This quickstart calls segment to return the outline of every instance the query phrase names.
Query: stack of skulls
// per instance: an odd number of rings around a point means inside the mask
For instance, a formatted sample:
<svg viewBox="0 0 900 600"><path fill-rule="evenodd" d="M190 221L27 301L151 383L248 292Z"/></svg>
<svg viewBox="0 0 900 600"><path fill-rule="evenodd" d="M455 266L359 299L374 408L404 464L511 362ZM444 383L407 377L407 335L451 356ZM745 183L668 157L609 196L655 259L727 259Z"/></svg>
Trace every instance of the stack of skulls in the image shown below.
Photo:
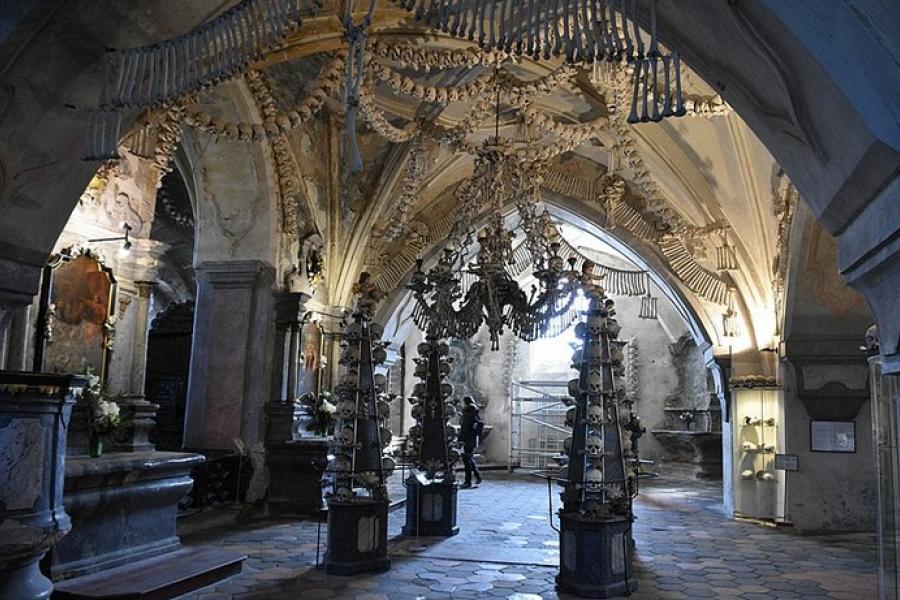
<svg viewBox="0 0 900 600"><path fill-rule="evenodd" d="M458 399L452 398L453 386L443 381L451 369L452 358L448 356L449 345L431 336L417 346L419 356L415 360L415 375L422 380L413 386L412 415L417 424L409 429L410 457L429 479L453 478L453 465L459 459L460 453L456 443L456 431L448 420L456 415Z"/></svg>
<svg viewBox="0 0 900 600"><path fill-rule="evenodd" d="M360 489L367 491L370 498L387 499L386 479L393 471L395 464L392 458L383 454L392 441L392 432L387 426L390 410L389 396L385 393L386 379L384 375L375 373L375 367L387 360L386 345L380 341L384 329L364 314L358 312L343 330L342 351L340 361L343 371L341 382L335 387L337 420L332 445L333 458L329 462L327 473L333 484L333 492L330 496L341 502L351 501Z"/></svg>
<svg viewBox="0 0 900 600"><path fill-rule="evenodd" d="M564 447L566 455L561 475L563 512L579 514L588 519L599 520L631 516L631 498L637 489L631 433L623 434L621 426L630 420L630 410L621 406L625 389L623 355L621 348L615 341L621 329L616 319L613 300L603 297L592 297L586 320L576 325L576 335L583 343L573 356L574 367L579 370L579 377L570 381L568 390L572 400L566 416L566 425L572 428L572 436L565 439Z"/></svg>

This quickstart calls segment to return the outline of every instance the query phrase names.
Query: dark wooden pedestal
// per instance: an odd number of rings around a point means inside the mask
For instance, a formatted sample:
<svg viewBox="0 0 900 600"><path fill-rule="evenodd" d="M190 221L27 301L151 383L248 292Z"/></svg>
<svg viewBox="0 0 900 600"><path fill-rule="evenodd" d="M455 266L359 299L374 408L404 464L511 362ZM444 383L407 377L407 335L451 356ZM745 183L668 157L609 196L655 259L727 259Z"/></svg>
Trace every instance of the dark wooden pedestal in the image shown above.
<svg viewBox="0 0 900 600"><path fill-rule="evenodd" d="M309 438L296 440L267 447L266 459L269 471L269 490L266 502L266 514L270 516L317 516L323 508L321 480L327 461L328 440L324 438Z"/></svg>
<svg viewBox="0 0 900 600"><path fill-rule="evenodd" d="M328 522L327 549L324 559L325 570L328 574L339 575L353 575L357 573L387 571L390 567L390 560L387 555L387 537L388 501L360 498L350 502L340 502L329 498L328 505Z"/></svg>
<svg viewBox="0 0 900 600"><path fill-rule="evenodd" d="M558 591L572 594L584 598L610 598L624 595L635 591L636 587L631 568L629 534L631 523L628 519L609 521L589 521L580 516L562 513L560 517L560 572L556 578Z"/></svg>
<svg viewBox="0 0 900 600"><path fill-rule="evenodd" d="M448 537L456 535L460 531L457 522L457 513L458 485L456 481L433 483L429 485L423 485L418 479L411 475L406 482L407 495L406 510L406 522L402 529L403 535L412 536L437 536Z"/></svg>

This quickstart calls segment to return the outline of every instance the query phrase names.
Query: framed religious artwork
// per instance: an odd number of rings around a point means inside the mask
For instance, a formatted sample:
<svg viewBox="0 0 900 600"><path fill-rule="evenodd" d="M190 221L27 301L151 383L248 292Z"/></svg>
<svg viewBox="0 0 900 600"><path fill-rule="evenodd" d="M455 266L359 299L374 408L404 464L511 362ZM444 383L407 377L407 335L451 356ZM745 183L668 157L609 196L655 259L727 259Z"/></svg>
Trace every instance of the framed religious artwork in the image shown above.
<svg viewBox="0 0 900 600"><path fill-rule="evenodd" d="M84 373L88 368L104 381L115 334L116 281L111 270L105 263L102 255L92 248L77 246L65 250L51 258L44 269L36 334L34 365L36 371L60 373Z"/></svg>

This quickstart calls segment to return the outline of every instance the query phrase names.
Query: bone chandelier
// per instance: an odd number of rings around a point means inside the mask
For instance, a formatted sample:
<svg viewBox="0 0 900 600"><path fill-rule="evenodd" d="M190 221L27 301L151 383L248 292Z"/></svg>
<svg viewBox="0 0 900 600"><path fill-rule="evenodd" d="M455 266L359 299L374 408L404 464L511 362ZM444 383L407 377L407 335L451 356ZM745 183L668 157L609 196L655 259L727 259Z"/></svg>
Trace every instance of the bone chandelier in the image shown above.
<svg viewBox="0 0 900 600"><path fill-rule="evenodd" d="M492 137L477 151L473 176L461 184L457 193L460 204L459 216L450 235L449 241L436 265L425 274L420 259L407 287L413 291L416 304L412 318L420 329L437 338L465 338L473 336L484 323L488 326L493 350L499 349L499 338L506 327L521 339L529 341L562 333L578 315L573 303L582 287L597 288L593 262L585 261L581 273L574 270L575 259L570 259L568 269L560 253L561 237L548 212L537 214L536 206L542 178L542 170L538 164L520 162L498 137ZM515 262L512 240L515 234L506 227L501 210L509 200L515 204L538 284L532 287L530 295L521 289L510 273L509 267ZM486 213L488 222L477 236L478 245L477 256L473 249L475 238L474 222L478 216ZM475 278L467 290L463 289L463 275Z"/></svg>

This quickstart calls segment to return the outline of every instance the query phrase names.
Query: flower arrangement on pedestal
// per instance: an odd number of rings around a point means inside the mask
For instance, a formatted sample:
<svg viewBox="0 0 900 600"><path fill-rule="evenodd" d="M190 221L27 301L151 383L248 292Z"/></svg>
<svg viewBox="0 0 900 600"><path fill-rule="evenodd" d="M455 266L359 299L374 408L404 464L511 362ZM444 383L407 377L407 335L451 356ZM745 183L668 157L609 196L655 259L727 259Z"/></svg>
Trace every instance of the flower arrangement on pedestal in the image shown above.
<svg viewBox="0 0 900 600"><path fill-rule="evenodd" d="M103 437L114 432L120 423L120 409L118 403L109 397L104 389L99 376L94 375L89 368L85 375L88 382L81 395L87 406L88 429L90 436L90 444L89 455L93 458L101 456L103 451Z"/></svg>
<svg viewBox="0 0 900 600"><path fill-rule="evenodd" d="M306 426L307 430L313 432L320 437L324 437L334 432L336 406L332 399L331 391L323 390L318 396L311 393L304 394L298 398L298 401L306 410L310 419Z"/></svg>

